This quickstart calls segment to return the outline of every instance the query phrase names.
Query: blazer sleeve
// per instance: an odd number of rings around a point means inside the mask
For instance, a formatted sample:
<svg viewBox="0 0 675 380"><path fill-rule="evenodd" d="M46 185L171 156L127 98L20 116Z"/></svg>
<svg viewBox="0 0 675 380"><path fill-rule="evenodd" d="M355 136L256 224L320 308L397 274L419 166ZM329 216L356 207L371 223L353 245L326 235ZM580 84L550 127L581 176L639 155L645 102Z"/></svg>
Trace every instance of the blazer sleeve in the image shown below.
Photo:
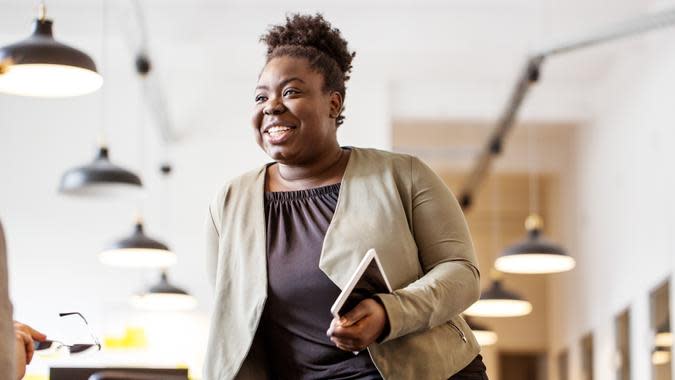
<svg viewBox="0 0 675 380"><path fill-rule="evenodd" d="M412 232L418 248L419 259L424 274L417 280L405 287L390 294L378 294L377 297L387 312L389 323L389 330L380 342L385 342L401 336L441 325L465 310L480 297L480 289L478 265L468 227L462 211L456 199L440 178L427 166L414 156L411 161Z"/></svg>

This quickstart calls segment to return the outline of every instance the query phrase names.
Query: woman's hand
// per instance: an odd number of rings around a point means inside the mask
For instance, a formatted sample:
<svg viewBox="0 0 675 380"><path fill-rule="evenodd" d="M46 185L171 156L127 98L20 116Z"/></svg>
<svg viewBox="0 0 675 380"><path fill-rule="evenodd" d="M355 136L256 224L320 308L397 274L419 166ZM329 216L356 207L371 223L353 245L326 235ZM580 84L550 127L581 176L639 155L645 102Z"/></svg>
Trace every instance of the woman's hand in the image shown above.
<svg viewBox="0 0 675 380"><path fill-rule="evenodd" d="M14 323L15 337L16 371L17 379L22 379L25 373L26 365L30 364L34 353L34 346L33 344L34 340L41 341L46 340L46 335L43 334L29 326L15 321Z"/></svg>
<svg viewBox="0 0 675 380"><path fill-rule="evenodd" d="M385 309L376 301L372 299L365 299L350 311L339 319L334 318L327 333L333 343L341 350L355 352L363 350L380 337L388 324L388 321Z"/></svg>

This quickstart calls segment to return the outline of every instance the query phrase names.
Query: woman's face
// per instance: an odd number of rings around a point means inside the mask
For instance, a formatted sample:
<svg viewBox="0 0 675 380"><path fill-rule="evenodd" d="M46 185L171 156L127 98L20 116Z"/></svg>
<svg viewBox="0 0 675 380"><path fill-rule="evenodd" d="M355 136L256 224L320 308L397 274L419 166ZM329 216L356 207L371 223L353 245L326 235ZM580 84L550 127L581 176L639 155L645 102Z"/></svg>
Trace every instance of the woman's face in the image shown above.
<svg viewBox="0 0 675 380"><path fill-rule="evenodd" d="M309 67L307 59L282 56L269 61L260 75L255 92L255 104L252 124L258 145L274 160L286 164L307 164L319 158L323 154L330 154L338 145L336 135L336 118L341 108L342 100L338 92L331 93L323 91L324 81L323 75Z"/></svg>

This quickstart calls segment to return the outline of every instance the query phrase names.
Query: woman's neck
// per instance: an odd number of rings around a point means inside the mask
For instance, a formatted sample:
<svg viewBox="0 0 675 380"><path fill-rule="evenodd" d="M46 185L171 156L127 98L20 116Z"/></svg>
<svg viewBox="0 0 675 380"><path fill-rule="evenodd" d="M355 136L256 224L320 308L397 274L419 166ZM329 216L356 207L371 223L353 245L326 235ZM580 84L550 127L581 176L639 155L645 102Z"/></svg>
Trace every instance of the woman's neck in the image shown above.
<svg viewBox="0 0 675 380"><path fill-rule="evenodd" d="M279 163L270 167L268 174L268 191L298 190L321 186L340 182L344 173L350 152L337 146L335 150L329 154L325 154L319 159L307 164L295 165L291 165Z"/></svg>

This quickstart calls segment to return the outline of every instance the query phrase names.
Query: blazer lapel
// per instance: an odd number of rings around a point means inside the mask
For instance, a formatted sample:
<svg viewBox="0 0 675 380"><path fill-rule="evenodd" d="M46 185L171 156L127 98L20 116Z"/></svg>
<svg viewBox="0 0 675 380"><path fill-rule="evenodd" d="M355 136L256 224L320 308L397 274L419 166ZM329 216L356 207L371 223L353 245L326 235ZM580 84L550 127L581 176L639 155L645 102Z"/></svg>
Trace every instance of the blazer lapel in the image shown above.
<svg viewBox="0 0 675 380"><path fill-rule="evenodd" d="M266 221L264 205L265 182L267 165L258 173L256 180L255 191L252 196L252 202L249 206L250 218L246 219L250 221L252 228L248 229L254 234L251 239L251 246L250 259L252 262L250 269L255 271L256 283L260 286L259 293L264 294L266 299L267 289L267 250L266 227Z"/></svg>
<svg viewBox="0 0 675 380"><path fill-rule="evenodd" d="M335 284L341 289L347 284L353 272L367 252L367 248L361 247L364 242L355 240L347 241L343 237L353 235L345 232L354 227L350 225L348 217L342 217L353 207L358 207L355 191L358 191L358 184L354 182L354 176L358 174L359 160L359 149L351 148L350 157L341 182L340 192L334 214L325 236L320 259L319 267L331 280Z"/></svg>
<svg viewBox="0 0 675 380"><path fill-rule="evenodd" d="M324 240L319 267L341 290L347 284L356 268L369 249L375 248L392 287L396 289L413 281L421 270L418 261L405 260L404 258L415 258L414 254L402 255L406 252L416 252L417 248L407 223L406 215L391 168L371 160L379 158L366 150L353 148L343 177L336 209Z"/></svg>

